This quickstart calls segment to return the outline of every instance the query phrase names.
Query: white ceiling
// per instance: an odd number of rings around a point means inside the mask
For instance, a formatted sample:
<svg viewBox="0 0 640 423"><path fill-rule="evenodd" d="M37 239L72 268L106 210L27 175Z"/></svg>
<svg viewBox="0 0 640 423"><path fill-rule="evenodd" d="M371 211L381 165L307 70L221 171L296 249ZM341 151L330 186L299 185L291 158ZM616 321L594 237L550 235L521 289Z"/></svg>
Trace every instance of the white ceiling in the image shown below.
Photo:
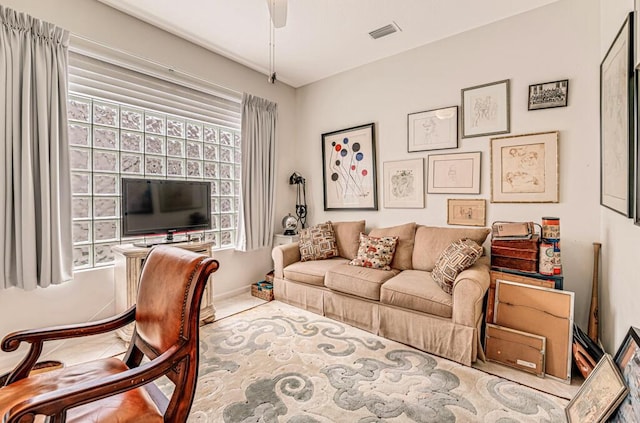
<svg viewBox="0 0 640 423"><path fill-rule="evenodd" d="M275 30L275 68L278 80L296 88L353 68L441 39L555 2L560 0L289 0L286 27ZM99 1L184 38L265 74L269 74L269 14L266 0L99 0ZM367 33L393 21L403 30L374 41Z"/></svg>

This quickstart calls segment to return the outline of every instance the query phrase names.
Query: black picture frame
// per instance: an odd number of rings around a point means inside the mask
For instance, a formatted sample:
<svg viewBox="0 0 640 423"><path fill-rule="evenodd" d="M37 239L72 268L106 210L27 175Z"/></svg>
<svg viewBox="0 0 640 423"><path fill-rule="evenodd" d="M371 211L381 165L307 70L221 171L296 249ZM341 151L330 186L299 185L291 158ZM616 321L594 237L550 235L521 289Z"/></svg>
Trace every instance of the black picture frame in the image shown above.
<svg viewBox="0 0 640 423"><path fill-rule="evenodd" d="M631 417L635 418L639 417L633 412L640 407L640 386L638 386L640 379L640 329L631 326L628 332L615 355L614 360L620 371L625 382L629 388L629 393L619 406L609 421L613 423L620 423L634 421Z"/></svg>
<svg viewBox="0 0 640 423"><path fill-rule="evenodd" d="M529 85L528 106L529 111L546 109L550 108L567 107L568 103L569 87L569 82L568 78L563 80L560 80Z"/></svg>
<svg viewBox="0 0 640 423"><path fill-rule="evenodd" d="M624 21L600 65L600 158L600 204L627 217L633 217L634 202L634 175L635 161L634 146L636 121L635 112L635 75L633 57L634 48L633 37L634 12L631 12ZM625 81L621 81L617 76L622 71L625 75ZM621 91L620 86L625 87ZM621 108L619 101L623 103Z"/></svg>
<svg viewBox="0 0 640 423"><path fill-rule="evenodd" d="M482 137L483 136L503 134L510 132L510 80L507 79L461 89L461 110L462 138Z"/></svg>
<svg viewBox="0 0 640 423"><path fill-rule="evenodd" d="M323 181L324 211L339 210L378 210L375 133L375 123L366 124L322 134Z"/></svg>

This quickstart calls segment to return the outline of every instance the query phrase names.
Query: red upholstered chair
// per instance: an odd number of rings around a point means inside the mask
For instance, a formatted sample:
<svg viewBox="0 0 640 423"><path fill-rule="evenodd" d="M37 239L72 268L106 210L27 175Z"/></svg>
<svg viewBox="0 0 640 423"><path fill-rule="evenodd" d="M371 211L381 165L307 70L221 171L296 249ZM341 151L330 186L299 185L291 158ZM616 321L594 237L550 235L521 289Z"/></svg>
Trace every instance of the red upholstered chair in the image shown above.
<svg viewBox="0 0 640 423"><path fill-rule="evenodd" d="M176 247L160 246L153 249L145 262L139 286L137 304L125 312L113 318L90 323L16 332L4 337L1 346L4 351L15 351L22 341L32 345L26 357L7 378L6 385L0 388L0 422L32 422L35 415L51 416L49 422L137 422L186 422L191 407L197 383L199 332L199 313L201 300L208 277L219 267L216 260ZM37 374L28 375L41 354L43 341L65 339L108 332L124 326L135 321L135 327L129 347L123 359L107 358ZM169 399L151 382L164 375L176 385Z"/></svg>

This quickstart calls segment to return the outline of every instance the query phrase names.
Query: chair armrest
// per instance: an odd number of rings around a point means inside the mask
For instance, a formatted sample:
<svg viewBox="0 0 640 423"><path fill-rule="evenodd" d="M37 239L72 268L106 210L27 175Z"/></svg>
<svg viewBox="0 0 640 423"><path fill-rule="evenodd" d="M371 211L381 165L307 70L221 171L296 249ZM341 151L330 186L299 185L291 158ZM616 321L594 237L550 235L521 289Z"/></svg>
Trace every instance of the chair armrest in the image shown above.
<svg viewBox="0 0 640 423"><path fill-rule="evenodd" d="M50 340L66 339L104 333L109 332L129 324L135 320L135 306L124 312L113 317L97 321L74 325L66 325L30 330L19 331L11 333L4 337L0 346L3 351L10 352L15 351L23 341L31 344L31 347L26 356L11 373L5 384L9 384L26 377L36 363L42 351L43 343Z"/></svg>
<svg viewBox="0 0 640 423"><path fill-rule="evenodd" d="M475 327L483 312L482 307L485 294L489 287L490 281L489 267L486 260L481 259L472 266L460 273L454 282L453 291L452 319L454 323L460 324L471 327Z"/></svg>
<svg viewBox="0 0 640 423"><path fill-rule="evenodd" d="M282 245L273 248L272 252L272 256L274 263L274 276L281 279L284 277L283 273L283 269L289 265L298 261L301 259L298 242Z"/></svg>

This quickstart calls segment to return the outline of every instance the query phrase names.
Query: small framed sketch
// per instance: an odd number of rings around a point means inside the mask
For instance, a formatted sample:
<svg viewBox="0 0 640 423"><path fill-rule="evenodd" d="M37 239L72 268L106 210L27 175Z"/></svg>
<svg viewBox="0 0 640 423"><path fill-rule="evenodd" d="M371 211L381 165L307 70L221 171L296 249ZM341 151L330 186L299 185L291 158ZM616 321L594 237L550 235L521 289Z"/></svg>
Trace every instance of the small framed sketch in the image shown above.
<svg viewBox="0 0 640 423"><path fill-rule="evenodd" d="M480 194L480 178L481 152L473 152L471 153L437 154L428 156L428 163L427 192L435 194L441 193L448 194Z"/></svg>
<svg viewBox="0 0 640 423"><path fill-rule="evenodd" d="M565 408L565 413L569 423L597 423L606 421L607 417L612 414L628 392L628 388L622 378L618 369L610 355L605 353L601 359L582 385L578 392Z"/></svg>
<svg viewBox="0 0 640 423"><path fill-rule="evenodd" d="M461 90L462 102L462 137L466 138L490 135L501 134L510 132L510 80L503 80L482 85L466 88Z"/></svg>
<svg viewBox="0 0 640 423"><path fill-rule="evenodd" d="M550 132L491 138L491 202L498 203L555 203L559 201L558 168L558 131Z"/></svg>
<svg viewBox="0 0 640 423"><path fill-rule="evenodd" d="M424 159L418 159L383 162L384 190L384 208L424 208Z"/></svg>
<svg viewBox="0 0 640 423"><path fill-rule="evenodd" d="M528 110L535 110L560 107L567 107L569 83L568 79L556 81L529 85Z"/></svg>
<svg viewBox="0 0 640 423"><path fill-rule="evenodd" d="M408 152L412 152L454 148L458 147L458 106L450 107L414 113L408 115Z"/></svg>
<svg viewBox="0 0 640 423"><path fill-rule="evenodd" d="M447 208L447 224L452 225L481 226L486 226L486 201L483 199L448 199Z"/></svg>
<svg viewBox="0 0 640 423"><path fill-rule="evenodd" d="M639 417L638 412L640 409L640 330L632 326L615 355L614 360L629 388L629 393L620 405L609 421L613 423L633 422Z"/></svg>

